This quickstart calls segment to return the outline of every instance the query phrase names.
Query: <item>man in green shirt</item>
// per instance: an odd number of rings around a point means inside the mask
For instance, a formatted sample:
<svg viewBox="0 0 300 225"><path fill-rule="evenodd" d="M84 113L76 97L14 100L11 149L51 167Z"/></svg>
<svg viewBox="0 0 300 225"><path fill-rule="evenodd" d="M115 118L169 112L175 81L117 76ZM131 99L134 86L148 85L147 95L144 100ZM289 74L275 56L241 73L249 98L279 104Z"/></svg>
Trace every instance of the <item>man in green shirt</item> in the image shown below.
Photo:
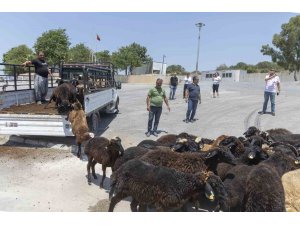
<svg viewBox="0 0 300 225"><path fill-rule="evenodd" d="M170 109L166 95L165 90L161 88L163 81L163 80L159 78L156 81L156 86L153 88L149 90L148 95L146 100L147 106L147 111L149 111L148 127L148 131L146 132L146 136L148 137L152 134L157 137L158 136L157 129L159 121L162 111L162 105L164 100L167 107L170 112ZM153 119L154 121L154 126L152 130Z"/></svg>

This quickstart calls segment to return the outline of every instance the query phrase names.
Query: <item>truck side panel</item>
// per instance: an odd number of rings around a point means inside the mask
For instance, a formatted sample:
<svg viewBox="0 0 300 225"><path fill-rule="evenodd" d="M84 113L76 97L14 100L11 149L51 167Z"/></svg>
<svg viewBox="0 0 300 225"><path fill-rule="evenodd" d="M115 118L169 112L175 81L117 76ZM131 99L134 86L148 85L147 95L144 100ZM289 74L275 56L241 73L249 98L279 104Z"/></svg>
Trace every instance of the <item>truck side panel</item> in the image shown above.
<svg viewBox="0 0 300 225"><path fill-rule="evenodd" d="M17 114L0 114L0 134L7 135L30 135L53 136L74 136L72 132L71 126L69 122L65 120L66 116L56 115L39 115Z"/></svg>

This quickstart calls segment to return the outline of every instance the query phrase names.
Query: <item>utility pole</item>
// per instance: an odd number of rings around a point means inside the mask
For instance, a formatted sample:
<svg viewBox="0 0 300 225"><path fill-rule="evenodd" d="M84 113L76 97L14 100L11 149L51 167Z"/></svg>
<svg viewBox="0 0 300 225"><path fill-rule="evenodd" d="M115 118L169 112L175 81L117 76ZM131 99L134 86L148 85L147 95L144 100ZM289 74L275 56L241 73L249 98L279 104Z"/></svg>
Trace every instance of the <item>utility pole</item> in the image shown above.
<svg viewBox="0 0 300 225"><path fill-rule="evenodd" d="M195 26L199 28L198 41L197 55L196 68L196 72L198 75L199 70L198 69L199 56L200 42L200 32L202 27L206 25L205 24L200 22L195 24L195 25L197 25Z"/></svg>
<svg viewBox="0 0 300 225"><path fill-rule="evenodd" d="M164 55L163 54L163 58L162 65L161 74L163 75L164 61L166 56Z"/></svg>

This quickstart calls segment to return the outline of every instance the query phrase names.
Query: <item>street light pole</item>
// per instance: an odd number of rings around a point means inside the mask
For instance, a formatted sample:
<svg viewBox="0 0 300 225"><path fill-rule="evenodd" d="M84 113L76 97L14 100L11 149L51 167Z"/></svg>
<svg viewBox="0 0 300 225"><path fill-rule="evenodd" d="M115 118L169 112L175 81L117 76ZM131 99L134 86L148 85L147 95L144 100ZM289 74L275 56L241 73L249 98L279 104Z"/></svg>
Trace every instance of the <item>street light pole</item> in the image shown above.
<svg viewBox="0 0 300 225"><path fill-rule="evenodd" d="M164 54L163 56L162 67L161 74L163 75L164 61L166 56Z"/></svg>
<svg viewBox="0 0 300 225"><path fill-rule="evenodd" d="M197 54L196 69L196 71L197 75L199 71L198 70L199 55L200 43L200 35L201 27L205 26L205 24L200 22L196 24L195 25L199 28L198 43Z"/></svg>

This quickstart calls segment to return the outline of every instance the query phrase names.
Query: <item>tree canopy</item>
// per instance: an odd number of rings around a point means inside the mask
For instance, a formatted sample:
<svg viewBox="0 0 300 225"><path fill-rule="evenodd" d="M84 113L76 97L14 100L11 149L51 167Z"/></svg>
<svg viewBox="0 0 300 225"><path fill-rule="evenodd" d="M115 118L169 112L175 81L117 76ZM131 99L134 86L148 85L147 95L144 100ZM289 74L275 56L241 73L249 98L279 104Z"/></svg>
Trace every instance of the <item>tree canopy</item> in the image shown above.
<svg viewBox="0 0 300 225"><path fill-rule="evenodd" d="M147 48L138 44L134 42L134 43L124 47L121 47L118 51L113 53L112 56L112 61L117 68L121 69L126 71L126 75L128 75L128 67L129 69L130 74L131 74L134 67L138 67L145 63L148 63L152 61L152 58L148 55L147 54Z"/></svg>
<svg viewBox="0 0 300 225"><path fill-rule="evenodd" d="M80 43L69 49L68 53L68 57L66 61L67 62L89 62L91 55L91 50L82 43Z"/></svg>
<svg viewBox="0 0 300 225"><path fill-rule="evenodd" d="M291 18L288 23L282 24L281 28L281 32L278 34L274 34L273 37L272 43L275 47L272 47L268 44L262 46L261 51L263 55L267 55L271 56L273 62L275 62L279 65L285 69L289 70L290 72L294 72L294 76L295 82L297 79L296 74L300 69L300 16L296 16Z"/></svg>
<svg viewBox="0 0 300 225"><path fill-rule="evenodd" d="M12 48L7 52L4 54L3 55L3 61L4 63L13 64L21 64L28 60L32 60L35 57L33 52L32 49L31 49L25 45L19 45L19 46ZM25 70L21 67L17 67L17 73L23 73ZM9 68L6 68L6 70L9 70Z"/></svg>
<svg viewBox="0 0 300 225"><path fill-rule="evenodd" d="M180 65L171 65L167 67L167 73L178 74L182 74L186 73L185 68Z"/></svg>
<svg viewBox="0 0 300 225"><path fill-rule="evenodd" d="M69 42L69 38L67 34L65 29L57 29L53 30L50 30L46 32L45 32L39 37L37 39L34 45L34 48L36 52L43 51L47 60L50 66L51 65L57 65L63 60L67 59L69 47L71 43Z"/></svg>
<svg viewBox="0 0 300 225"><path fill-rule="evenodd" d="M111 56L109 51L107 50L103 50L105 51L96 52L95 55L96 55L97 61L102 62L110 62L111 60Z"/></svg>

